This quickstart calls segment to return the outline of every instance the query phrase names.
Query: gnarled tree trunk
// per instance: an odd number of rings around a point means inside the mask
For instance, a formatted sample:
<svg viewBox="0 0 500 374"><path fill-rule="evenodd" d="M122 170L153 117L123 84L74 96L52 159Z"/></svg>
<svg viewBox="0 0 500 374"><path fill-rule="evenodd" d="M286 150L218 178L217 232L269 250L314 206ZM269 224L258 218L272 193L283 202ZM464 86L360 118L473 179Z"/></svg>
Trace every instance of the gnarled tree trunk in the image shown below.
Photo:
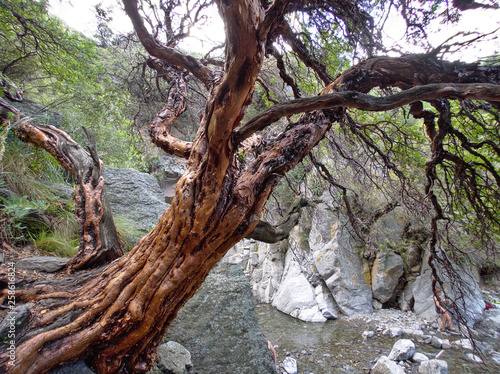
<svg viewBox="0 0 500 374"><path fill-rule="evenodd" d="M79 249L77 253L66 265L66 270L70 272L91 267L101 266L123 255L118 236L109 205L104 190L104 180L102 176L102 162L98 159L95 149L95 143L92 136L88 133L90 144L88 153L67 134L63 131L53 126L37 123L29 118L21 118L21 113L6 101L0 98L0 105L17 116L17 121L13 129L19 139L31 145L42 148L48 152L67 170L72 174L75 184L75 212L79 234Z"/></svg>
<svg viewBox="0 0 500 374"><path fill-rule="evenodd" d="M6 353L0 354L0 367L10 373L44 373L61 362L83 357L99 373L126 373L146 371L155 359L157 346L179 310L200 286L210 271L232 245L250 234L258 224L264 206L275 184L283 174L297 165L323 137L334 121L342 117L343 108L350 107L376 111L388 110L420 100L436 100L442 98L479 99L500 101L500 87L487 84L431 84L432 80L415 82L415 71L384 70L384 81L358 79L354 70L349 72L354 78L344 74L320 96L296 100L270 108L241 126L240 122L251 100L254 84L263 62L267 35L280 20L287 2L275 1L265 12L258 0L216 3L228 29L225 66L221 79L215 79L215 75L197 60L156 42L138 16L137 0L124 0L125 8L143 45L152 56L189 71L207 87L210 93L197 135L192 143L170 138L168 128L183 107L182 103L168 103L163 113L157 117L152 133L156 142L169 152L188 158L186 170L176 186L175 197L155 228L134 247L130 253L107 266L100 274L90 273L70 283L47 283L42 287L20 292L17 298L37 302L28 325L18 336L15 365L10 367ZM282 117L305 112L296 122L291 123L281 132L260 141L248 152L244 143L256 133ZM398 86L404 77L409 83L406 87L426 84L388 97L376 97L344 89L368 92L370 88L380 86ZM237 153L243 149L254 157L239 158Z"/></svg>

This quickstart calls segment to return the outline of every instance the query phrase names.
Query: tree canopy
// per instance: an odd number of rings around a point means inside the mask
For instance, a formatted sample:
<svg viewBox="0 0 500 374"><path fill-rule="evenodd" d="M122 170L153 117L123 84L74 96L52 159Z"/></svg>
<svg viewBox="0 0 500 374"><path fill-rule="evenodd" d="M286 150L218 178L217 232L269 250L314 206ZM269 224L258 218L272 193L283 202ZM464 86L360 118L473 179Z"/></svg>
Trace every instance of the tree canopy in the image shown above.
<svg viewBox="0 0 500 374"><path fill-rule="evenodd" d="M128 253L104 268L57 282L49 282L20 291L18 300L38 302L27 325L16 341L16 365L9 365L7 353L0 354L0 367L11 373L45 373L58 363L83 357L98 373L145 372L156 358L156 348L180 308L195 293L213 267L234 244L253 233L256 227L267 229L262 220L265 205L280 182L288 179L290 187L307 196L301 175L286 175L301 163L305 172L315 168L333 194L343 202L352 227L361 239L369 242L370 225L376 218L399 205L429 230L430 261L437 282L436 260L446 265L455 254L470 252L469 243L473 242L493 261L498 252L500 165L500 67L494 64L496 56L470 63L444 60L453 43L433 47L428 29L436 21L452 24L460 19L462 12L475 8L498 13L496 1L415 1L287 0L196 1L192 2L122 0L136 32L128 41L138 40L148 55L146 65L168 84L162 109L149 121L149 133L154 144L166 152L187 159L187 170L178 182L172 203L155 228ZM204 55L186 52L180 44L198 24L203 27L212 8L216 8L225 27L226 42ZM423 47L422 54L396 54L386 46L382 26L393 11L404 21L406 42ZM203 103L195 138L184 138L169 131L194 99ZM455 45L464 48L497 31L491 30L482 34L464 35ZM363 207L361 198L370 199L370 191L381 196L381 202Z"/></svg>

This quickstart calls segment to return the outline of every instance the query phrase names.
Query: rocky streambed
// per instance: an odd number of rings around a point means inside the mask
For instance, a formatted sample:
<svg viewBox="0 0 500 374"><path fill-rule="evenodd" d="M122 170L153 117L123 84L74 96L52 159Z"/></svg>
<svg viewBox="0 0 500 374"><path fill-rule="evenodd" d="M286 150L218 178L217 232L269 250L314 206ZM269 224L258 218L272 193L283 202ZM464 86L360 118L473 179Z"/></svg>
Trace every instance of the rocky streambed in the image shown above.
<svg viewBox="0 0 500 374"><path fill-rule="evenodd" d="M428 323L410 313L389 309L384 309L370 315L360 315L319 323L304 322L284 314L267 304L259 304L256 308L259 325L266 338L272 342L277 353L279 373L286 373L285 368L291 373L289 362L295 360L297 364L297 373L308 374L344 373L349 374L368 373L381 356L388 356L397 340L409 339L415 344L415 352L425 355L429 359L439 358L447 363L449 373L489 373L488 368L474 361L480 355L470 349L469 342L463 335L438 332L436 323ZM492 337L482 337L480 345L484 360L490 365L489 370L500 361L500 342ZM419 355L412 360L393 361L408 373L419 373ZM496 367L493 372L500 372Z"/></svg>

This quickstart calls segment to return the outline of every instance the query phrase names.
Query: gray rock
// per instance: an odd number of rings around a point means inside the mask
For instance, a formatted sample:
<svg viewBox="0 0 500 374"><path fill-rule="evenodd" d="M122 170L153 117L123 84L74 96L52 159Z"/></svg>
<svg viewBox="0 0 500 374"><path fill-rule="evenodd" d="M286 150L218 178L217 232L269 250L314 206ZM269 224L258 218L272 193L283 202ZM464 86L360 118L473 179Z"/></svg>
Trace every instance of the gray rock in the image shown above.
<svg viewBox="0 0 500 374"><path fill-rule="evenodd" d="M448 365L446 361L433 359L432 360L424 361L420 364L418 371L421 374L447 374L448 372Z"/></svg>
<svg viewBox="0 0 500 374"><path fill-rule="evenodd" d="M298 373L297 368L297 362L294 358L290 357L286 357L283 362L282 365L284 370L289 374L296 374Z"/></svg>
<svg viewBox="0 0 500 374"><path fill-rule="evenodd" d="M343 221L333 213L333 208L327 193L322 196L327 203L318 204L313 212L312 225L309 235L309 246L312 252L315 267L330 291L341 313L346 315L365 314L373 314L371 290L365 278L361 261L353 246L354 241L347 228L348 223Z"/></svg>
<svg viewBox="0 0 500 374"><path fill-rule="evenodd" d="M392 252L379 252L377 255L372 268L372 288L373 298L377 299L379 302L384 303L390 300L393 296L400 278L404 273L404 265L401 256Z"/></svg>
<svg viewBox="0 0 500 374"><path fill-rule="evenodd" d="M63 268L69 260L69 258L64 258L48 256L41 256L37 257L32 257L26 258L19 260L16 264L16 268L22 270L31 270L40 272L51 273L57 272Z"/></svg>
<svg viewBox="0 0 500 374"><path fill-rule="evenodd" d="M372 374L403 374L405 373L404 369L395 362L391 360L386 356L381 356L372 368L371 371Z"/></svg>
<svg viewBox="0 0 500 374"><path fill-rule="evenodd" d="M162 344L158 347L158 358L153 367L147 374L189 374L194 372L191 360L191 354L180 344L170 340L169 342Z"/></svg>
<svg viewBox="0 0 500 374"><path fill-rule="evenodd" d="M459 339L461 340L454 341L453 344L461 348L469 350L473 350L474 349L472 344L470 340L468 339Z"/></svg>
<svg viewBox="0 0 500 374"><path fill-rule="evenodd" d="M438 349L440 349L442 348L443 340L435 336L433 336L431 341L430 344L434 347Z"/></svg>
<svg viewBox="0 0 500 374"><path fill-rule="evenodd" d="M18 306L8 313L0 324L0 341L6 339L10 342L11 337L8 335L12 332L16 336L22 328L27 322L30 316L30 308L34 305L31 303L27 304Z"/></svg>
<svg viewBox="0 0 500 374"><path fill-rule="evenodd" d="M450 343L449 339L444 339L442 342L441 348L444 349L451 349L452 347L451 343Z"/></svg>
<svg viewBox="0 0 500 374"><path fill-rule="evenodd" d="M57 367L48 372L48 374L94 374L94 371L93 371L88 367L84 361L78 361L73 363L65 364L59 367Z"/></svg>
<svg viewBox="0 0 500 374"><path fill-rule="evenodd" d="M292 251L288 251L286 258L286 266L282 280L278 291L273 300L272 305L282 312L307 322L325 322L327 319L322 314L316 301L314 290L302 271L300 266L295 259Z"/></svg>
<svg viewBox="0 0 500 374"><path fill-rule="evenodd" d="M153 175L155 176L163 193L166 202L171 203L175 193L175 185L182 175L186 167L186 162L185 160L175 156L166 155L162 155L158 161L153 165L152 170Z"/></svg>
<svg viewBox="0 0 500 374"><path fill-rule="evenodd" d="M389 335L393 338L395 338L401 336L403 333L403 329L399 327L392 327L383 331L383 335Z"/></svg>
<svg viewBox="0 0 500 374"><path fill-rule="evenodd" d="M57 183L49 181L43 181L43 184L49 187L54 194L60 198L67 201L72 199L74 196L75 189L72 187L66 184Z"/></svg>
<svg viewBox="0 0 500 374"><path fill-rule="evenodd" d="M468 353L464 356L470 361L478 364L482 364L483 362L483 360L478 356L471 353Z"/></svg>
<svg viewBox="0 0 500 374"><path fill-rule="evenodd" d="M478 326L478 329L484 334L491 337L496 338L500 337L500 309L489 309L484 312L484 317Z"/></svg>
<svg viewBox="0 0 500 374"><path fill-rule="evenodd" d="M366 340L370 338L373 338L375 335L374 331L364 331L362 334L363 339Z"/></svg>
<svg viewBox="0 0 500 374"><path fill-rule="evenodd" d="M137 240L152 229L158 222L162 215L169 206L164 200L163 194L155 178L147 173L143 173L137 170L129 168L118 169L105 167L103 170L103 174L105 181L105 186L112 213L115 219L125 219L127 223L131 224L136 232L134 239Z"/></svg>
<svg viewBox="0 0 500 374"><path fill-rule="evenodd" d="M417 352L413 355L412 360L412 361L416 363L420 363L426 361L430 360L429 359L426 355L418 352Z"/></svg>
<svg viewBox="0 0 500 374"><path fill-rule="evenodd" d="M61 113L47 109L47 107L25 97L22 101L18 102L11 102L11 104L26 115L32 117L37 121L41 123L52 125L57 127L64 117Z"/></svg>
<svg viewBox="0 0 500 374"><path fill-rule="evenodd" d="M165 335L164 341L176 341L183 345L191 354L193 365L198 373L209 374L257 373L262 374L275 373L273 356L269 349L267 340L261 333L258 325L253 295L247 278L239 265L227 263L219 263L211 272L201 287L180 311Z"/></svg>
<svg viewBox="0 0 500 374"><path fill-rule="evenodd" d="M412 358L415 352L415 344L411 340L407 339L400 339L394 344L388 357L390 360L399 361L403 361L408 360Z"/></svg>
<svg viewBox="0 0 500 374"><path fill-rule="evenodd" d="M450 282L446 271L442 269L437 269L445 284L445 291L451 300L457 295L457 305L467 324L470 327L481 321L483 317L484 301L479 286L470 272L453 264L455 274L459 274L460 282ZM423 262L424 264L421 275L417 277L413 286L412 291L414 299L414 311L419 317L431 322L438 318L436 311L435 313L432 285L431 271L426 257Z"/></svg>

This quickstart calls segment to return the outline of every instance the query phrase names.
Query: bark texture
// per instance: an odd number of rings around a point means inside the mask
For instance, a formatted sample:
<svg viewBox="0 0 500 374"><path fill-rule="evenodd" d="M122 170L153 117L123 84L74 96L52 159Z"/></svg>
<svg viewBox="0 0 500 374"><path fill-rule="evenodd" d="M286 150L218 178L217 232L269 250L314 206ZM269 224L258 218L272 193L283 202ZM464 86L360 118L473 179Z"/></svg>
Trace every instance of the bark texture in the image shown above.
<svg viewBox="0 0 500 374"><path fill-rule="evenodd" d="M42 148L52 155L62 166L72 174L75 182L75 213L79 231L79 249L77 253L66 265L66 270L70 272L91 267L101 266L123 255L118 236L112 217L111 210L104 191L104 180L101 174L102 162L98 159L95 149L95 142L89 133L89 153L85 150L63 131L52 126L37 123L28 118L22 118L20 112L6 101L0 98L0 106L15 114L18 120L13 129L19 139L33 146Z"/></svg>
<svg viewBox="0 0 500 374"><path fill-rule="evenodd" d="M317 97L300 99L270 108L244 124L240 124L252 99L254 85L263 63L267 38L273 31L288 1L275 1L266 11L258 0L243 0L235 2L216 1L227 32L226 57L222 73L216 75L200 62L156 41L149 33L140 16L136 0L124 0L125 9L132 21L138 36L148 53L164 62L191 73L203 83L210 93L196 138L192 143L183 142L168 135L168 127L183 110L183 88L180 80L162 112L151 124L153 139L168 152L188 158L186 170L176 186L175 196L169 209L164 213L156 227L125 256L110 264L100 273L93 272L66 283L47 284L19 293L19 300L37 301L28 325L18 336L15 367L8 366L6 353L0 354L0 367L10 373L45 373L59 363L77 358L85 358L98 373L121 373L146 372L156 357L156 350L164 334L179 310L200 286L210 271L229 249L241 239L248 236L258 226L263 208L275 184L283 174L296 166L319 142L335 121L341 119L347 107L378 111L391 109L419 100L458 99L478 99L499 102L498 74L475 66L465 75L478 78L473 83L463 80L464 72L449 64L410 56L399 59L390 58L370 59L337 78ZM281 131L259 138L254 135L282 117L299 113L305 113ZM405 91L386 97L371 96L366 94L373 87L401 87ZM98 190L100 181L87 174L83 181ZM49 128L39 136L41 142L54 130ZM250 157L239 157L240 151Z"/></svg>

